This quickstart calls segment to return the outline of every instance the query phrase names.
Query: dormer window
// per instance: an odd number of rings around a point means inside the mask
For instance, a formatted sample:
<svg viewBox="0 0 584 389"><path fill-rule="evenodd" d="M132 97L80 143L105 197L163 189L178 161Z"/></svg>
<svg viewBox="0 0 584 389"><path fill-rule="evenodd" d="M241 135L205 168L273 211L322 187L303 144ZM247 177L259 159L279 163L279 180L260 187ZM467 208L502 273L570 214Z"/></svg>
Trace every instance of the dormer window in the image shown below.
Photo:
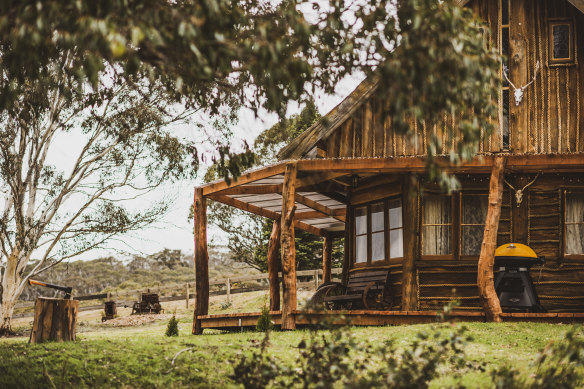
<svg viewBox="0 0 584 389"><path fill-rule="evenodd" d="M572 19L553 19L548 22L549 32L549 66L559 65L572 64L575 63L573 23Z"/></svg>

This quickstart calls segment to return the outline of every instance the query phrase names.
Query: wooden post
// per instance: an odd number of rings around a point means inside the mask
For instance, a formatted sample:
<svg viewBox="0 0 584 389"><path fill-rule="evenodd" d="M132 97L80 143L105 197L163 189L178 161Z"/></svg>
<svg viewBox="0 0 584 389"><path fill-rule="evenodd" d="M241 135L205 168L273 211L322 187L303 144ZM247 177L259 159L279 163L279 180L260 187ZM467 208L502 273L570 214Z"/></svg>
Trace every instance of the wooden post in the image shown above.
<svg viewBox="0 0 584 389"><path fill-rule="evenodd" d="M202 188L196 188L194 198L195 232L195 274L196 278L195 291L195 305L192 334L202 334L201 322L196 316L208 314L209 298L208 254L207 247L207 226L206 203L206 199L203 195Z"/></svg>
<svg viewBox="0 0 584 389"><path fill-rule="evenodd" d="M296 164L287 164L285 170L285 174L282 191L281 236L281 251L283 282L284 286L283 294L282 315L281 328L285 330L292 330L296 328L293 312L297 307L296 280L295 253L295 237L293 220L296 208L295 203L295 189L297 170Z"/></svg>
<svg viewBox="0 0 584 389"><path fill-rule="evenodd" d="M37 298L35 304L34 319L33 326L29 341L31 343L37 343L45 341L76 341L76 323L79 304L78 300L43 298Z"/></svg>
<svg viewBox="0 0 584 389"><path fill-rule="evenodd" d="M401 307L402 311L412 311L417 310L418 303L417 298L417 292L416 265L415 267L418 227L418 185L415 176L410 175L405 177L403 199L403 221L404 231L403 229L404 258L402 272L402 298Z"/></svg>
<svg viewBox="0 0 584 389"><path fill-rule="evenodd" d="M319 273L317 269L315 270L314 271L314 279L315 289L317 289L319 285Z"/></svg>
<svg viewBox="0 0 584 389"><path fill-rule="evenodd" d="M281 224L280 220L274 220L271 234L269 239L267 259L268 263L269 290L270 296L270 311L280 311L280 288L278 272L279 274L279 262L278 253L280 246L280 236Z"/></svg>
<svg viewBox="0 0 584 389"><path fill-rule="evenodd" d="M186 283L186 309L190 308L189 307L189 297L190 293L189 288L189 283Z"/></svg>
<svg viewBox="0 0 584 389"><path fill-rule="evenodd" d="M352 239L353 235L352 228L353 230L353 215L352 208L347 207L345 227L344 242L344 253L342 269L341 276L341 281L343 285L347 285L350 265L351 265L352 253L354 243Z"/></svg>
<svg viewBox="0 0 584 389"><path fill-rule="evenodd" d="M478 281L479 297L482 305L485 312L487 321L500 322L502 321L500 316L502 312L499 300L494 287L494 276L493 271L495 248L496 250L498 228L501 211L502 198L503 192L503 182L505 163L505 157L498 156L495 160L490 181L489 202L483 240L478 265Z"/></svg>
<svg viewBox="0 0 584 389"><path fill-rule="evenodd" d="M325 236L323 243L323 278L322 280L323 284L331 281L331 276L332 254L333 238L329 236Z"/></svg>
<svg viewBox="0 0 584 389"><path fill-rule="evenodd" d="M227 278L226 283L226 287L227 303L230 304L231 304L231 287L230 278Z"/></svg>

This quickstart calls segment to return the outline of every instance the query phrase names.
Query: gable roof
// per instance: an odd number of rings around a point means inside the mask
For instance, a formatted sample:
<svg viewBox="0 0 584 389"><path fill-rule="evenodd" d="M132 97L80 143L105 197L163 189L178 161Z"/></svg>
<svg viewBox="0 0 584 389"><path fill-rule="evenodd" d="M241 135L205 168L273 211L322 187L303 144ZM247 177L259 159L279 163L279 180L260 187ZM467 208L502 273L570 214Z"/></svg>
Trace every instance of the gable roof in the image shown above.
<svg viewBox="0 0 584 389"><path fill-rule="evenodd" d="M566 0L570 3L581 12L583 12L584 14L584 0ZM463 6L470 2L470 0L457 0L456 3L461 6Z"/></svg>
<svg viewBox="0 0 584 389"><path fill-rule="evenodd" d="M278 153L279 160L301 158L313 148L319 140L326 138L350 117L373 93L377 89L378 81L376 78L370 77L361 82L346 98L328 113L322 117L310 127L292 141Z"/></svg>

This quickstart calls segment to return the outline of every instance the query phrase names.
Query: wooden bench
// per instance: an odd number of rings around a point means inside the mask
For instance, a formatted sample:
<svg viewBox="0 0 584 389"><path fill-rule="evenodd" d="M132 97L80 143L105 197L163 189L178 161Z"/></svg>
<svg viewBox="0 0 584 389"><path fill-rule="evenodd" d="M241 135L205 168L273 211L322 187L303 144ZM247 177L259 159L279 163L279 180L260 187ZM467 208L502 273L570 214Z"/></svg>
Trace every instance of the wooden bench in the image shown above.
<svg viewBox="0 0 584 389"><path fill-rule="evenodd" d="M350 273L347 285L337 284L332 285L325 291L323 300L328 309L354 309L361 305L366 309L391 309L392 305L392 300L389 270L373 270Z"/></svg>

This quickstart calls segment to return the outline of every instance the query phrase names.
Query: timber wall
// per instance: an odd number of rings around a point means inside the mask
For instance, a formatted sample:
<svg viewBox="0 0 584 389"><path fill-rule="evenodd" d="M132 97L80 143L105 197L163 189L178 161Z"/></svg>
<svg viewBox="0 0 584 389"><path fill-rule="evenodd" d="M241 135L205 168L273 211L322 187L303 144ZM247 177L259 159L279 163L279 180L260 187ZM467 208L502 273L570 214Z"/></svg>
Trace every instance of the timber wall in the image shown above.
<svg viewBox="0 0 584 389"><path fill-rule="evenodd" d="M542 66L533 84L527 88L522 103L515 107L512 90L510 98L510 138L509 153L571 153L584 151L583 116L581 94L584 90L584 34L584 15L565 0L510 0L510 77L516 86L523 86L533 79L537 60ZM386 117L382 114L384 102L370 96L352 116L327 138L320 141L321 156L332 157L383 157L424 155L431 137L436 136L442 146L437 150L437 154L448 154L455 149L457 142L456 136L451 134L457 119L451 116L445 117L441 124L430 126L423 122L410 122L410 135L398 134L393 130L390 117ZM549 55L548 19L573 19L575 30L575 64L548 66ZM490 27L489 44L499 48L501 19L499 12L498 0L474 0L468 4ZM498 127L490 137L483 133L478 151L482 153L498 152L503 149L501 131ZM500 121L502 117L502 96L499 100Z"/></svg>
<svg viewBox="0 0 584 389"><path fill-rule="evenodd" d="M512 242L528 244L539 255L546 256L546 265L531 268L531 274L543 307L552 312L581 312L584 308L584 256L564 256L564 193L568 190L584 190L584 174L562 174L545 172L537 176L531 175L507 174L498 237L498 245ZM417 306L419 310L435 310L452 300L459 300L461 305L460 309L480 309L477 285L477 273L478 257L463 257L455 253L452 259L434 259L422 256L420 239L421 231L420 213L424 211L419 205L417 215L404 215L404 224L413 222L416 226L415 274L417 287ZM467 191L488 193L488 178L482 175L460 177L463 193ZM393 259L383 267L392 269L392 292L401 299L401 288L402 266ZM532 182L524 191L523 199L518 206L514 190L510 189L509 184L518 190ZM395 186L400 187L399 182L393 179L393 184L383 183L380 187L386 187L388 196L395 195ZM371 267L355 267L351 265L351 271L369 271ZM370 193L376 193L375 199L384 197L374 188L370 188ZM350 215L348 222L349 233L354 222ZM349 239L347 249L352 252L353 239ZM420 204L422 199L418 197Z"/></svg>

